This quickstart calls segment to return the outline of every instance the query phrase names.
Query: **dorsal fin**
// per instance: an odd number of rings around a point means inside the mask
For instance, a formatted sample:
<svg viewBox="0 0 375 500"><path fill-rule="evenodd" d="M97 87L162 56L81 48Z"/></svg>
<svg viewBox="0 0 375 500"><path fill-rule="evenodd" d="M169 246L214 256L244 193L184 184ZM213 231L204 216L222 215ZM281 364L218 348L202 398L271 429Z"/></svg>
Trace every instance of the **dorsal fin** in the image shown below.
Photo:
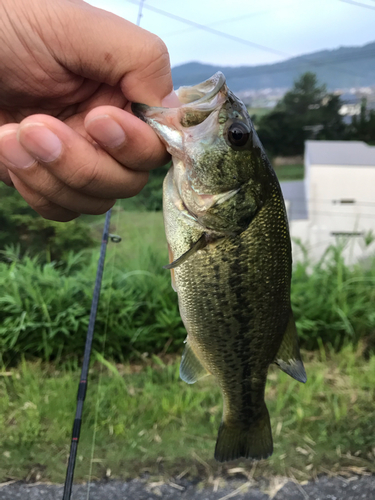
<svg viewBox="0 0 375 500"><path fill-rule="evenodd" d="M180 376L182 380L189 384L193 384L198 380L210 374L203 366L197 357L189 344L189 341L187 340L182 357L181 361L180 370Z"/></svg>
<svg viewBox="0 0 375 500"><path fill-rule="evenodd" d="M283 338L281 345L274 361L283 371L298 381L305 383L307 378L304 366L301 357L299 348L298 337L294 319L292 311L290 311L289 321L285 332Z"/></svg>

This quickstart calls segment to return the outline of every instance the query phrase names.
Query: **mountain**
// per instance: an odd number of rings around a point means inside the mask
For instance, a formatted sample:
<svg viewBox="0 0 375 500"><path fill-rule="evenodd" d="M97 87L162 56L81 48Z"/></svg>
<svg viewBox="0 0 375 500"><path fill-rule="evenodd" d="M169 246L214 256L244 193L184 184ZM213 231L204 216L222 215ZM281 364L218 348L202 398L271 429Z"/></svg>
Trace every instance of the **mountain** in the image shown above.
<svg viewBox="0 0 375 500"><path fill-rule="evenodd" d="M234 91L239 91L252 89L256 90L264 88L288 88L292 86L294 81L301 74L307 71L316 73L319 81L326 84L329 90L363 86L375 86L375 41L360 47L343 47L333 50L325 50L292 58L282 62L266 65L230 67L211 65L192 62L171 68L175 88L184 85L192 85L203 81L211 76L217 71L221 71L225 74L229 87Z"/></svg>

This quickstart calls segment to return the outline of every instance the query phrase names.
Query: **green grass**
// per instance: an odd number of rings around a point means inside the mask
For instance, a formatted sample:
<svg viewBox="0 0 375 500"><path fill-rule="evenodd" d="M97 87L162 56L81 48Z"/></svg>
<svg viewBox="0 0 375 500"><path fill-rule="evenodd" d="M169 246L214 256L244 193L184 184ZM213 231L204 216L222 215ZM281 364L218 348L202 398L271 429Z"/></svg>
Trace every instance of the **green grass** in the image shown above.
<svg viewBox="0 0 375 500"><path fill-rule="evenodd" d="M275 167L275 171L280 182L286 181L290 181L303 180L304 178L304 164L294 164L292 165L282 165Z"/></svg>
<svg viewBox="0 0 375 500"><path fill-rule="evenodd" d="M96 434L93 455L93 479L102 479L111 472L112 477L129 478L147 471L156 476L177 475L184 472L193 476L200 474L207 476L221 474L233 467L233 463L223 466L212 460L215 442L222 411L220 392L211 376L192 386L179 380L178 362L165 358L154 358L153 364L118 365L97 361L91 368L75 477L79 481L88 479L94 429ZM375 418L375 356L365 361L360 351L347 347L339 354L324 350L314 355L304 353L308 380L305 385L297 383L275 367L270 370L266 394L274 438L274 455L268 460L257 463L257 475L293 474L299 481L323 472L368 471L375 472L373 429ZM61 371L49 366L24 362L19 367L0 374L0 481L24 479L63 482L73 420L79 371L76 366ZM242 461L234 463L248 471L254 464Z"/></svg>
<svg viewBox="0 0 375 500"><path fill-rule="evenodd" d="M170 272L162 268L168 261L161 213L143 212L125 212L114 210L111 232L120 234L124 240L119 244L109 244L93 347L100 352L105 338L107 357L122 362L129 359L138 359L146 353L181 352L186 333L178 312L177 297L170 284ZM39 358L62 365L69 360L82 358L97 265L98 249L80 254L70 254L64 263L38 263L37 258L19 258L9 251L7 262L0 262L0 357L7 366L16 365L23 355L30 359ZM365 338L370 350L375 347L375 316L373 308L375 301L375 259L362 266L345 266L342 256L342 246L330 248L322 261L311 267L308 258L295 264L292 281L292 304L302 346L308 349L317 349L321 340L338 350L348 342L355 343ZM102 221L93 221L93 230L99 242L101 237Z"/></svg>

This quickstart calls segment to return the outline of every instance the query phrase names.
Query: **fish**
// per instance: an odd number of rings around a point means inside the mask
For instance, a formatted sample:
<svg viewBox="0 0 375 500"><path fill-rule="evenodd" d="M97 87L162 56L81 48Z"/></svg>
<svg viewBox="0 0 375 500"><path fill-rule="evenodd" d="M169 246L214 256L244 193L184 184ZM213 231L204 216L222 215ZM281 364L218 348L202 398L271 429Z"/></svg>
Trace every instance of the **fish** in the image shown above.
<svg viewBox="0 0 375 500"><path fill-rule="evenodd" d="M274 363L296 380L306 383L306 374L300 353L298 338L290 300L292 264L291 245L286 210L279 182L259 139L245 105L228 88L224 75L220 72L196 86L180 87L176 92L182 106L176 108L151 107L140 103L132 103L133 113L151 126L165 145L172 158L172 165L163 182L163 213L170 263L164 267L170 269L173 289L177 292L180 314L187 332L180 368L181 379L190 384L208 375L213 375L221 390L223 399L223 412L214 454L216 461L224 462L242 458L257 460L269 457L274 449L269 415L265 400L265 387L269 365Z"/></svg>

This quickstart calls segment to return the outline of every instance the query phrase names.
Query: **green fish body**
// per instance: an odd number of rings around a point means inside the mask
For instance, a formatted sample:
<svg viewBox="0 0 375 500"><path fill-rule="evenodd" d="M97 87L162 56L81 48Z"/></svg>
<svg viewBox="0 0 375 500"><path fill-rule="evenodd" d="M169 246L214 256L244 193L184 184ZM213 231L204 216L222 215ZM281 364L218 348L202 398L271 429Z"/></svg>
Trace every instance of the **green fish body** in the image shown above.
<svg viewBox="0 0 375 500"><path fill-rule="evenodd" d="M290 239L284 202L277 178L266 156L244 105L226 86L224 75L218 73L210 79L194 87L183 87L176 92L183 106L175 109L151 108L144 105L133 105L134 112L152 126L172 154L173 164L164 181L163 198L164 221L169 249L172 284L178 295L180 313L187 331L187 338L180 369L181 378L188 383L193 383L208 374L212 374L221 388L224 403L223 414L215 450L215 458L222 462L241 457L259 459L271 456L273 448L269 416L264 397L268 366L273 363L301 382L307 381L299 351L298 340L290 304L290 287L292 264Z"/></svg>

